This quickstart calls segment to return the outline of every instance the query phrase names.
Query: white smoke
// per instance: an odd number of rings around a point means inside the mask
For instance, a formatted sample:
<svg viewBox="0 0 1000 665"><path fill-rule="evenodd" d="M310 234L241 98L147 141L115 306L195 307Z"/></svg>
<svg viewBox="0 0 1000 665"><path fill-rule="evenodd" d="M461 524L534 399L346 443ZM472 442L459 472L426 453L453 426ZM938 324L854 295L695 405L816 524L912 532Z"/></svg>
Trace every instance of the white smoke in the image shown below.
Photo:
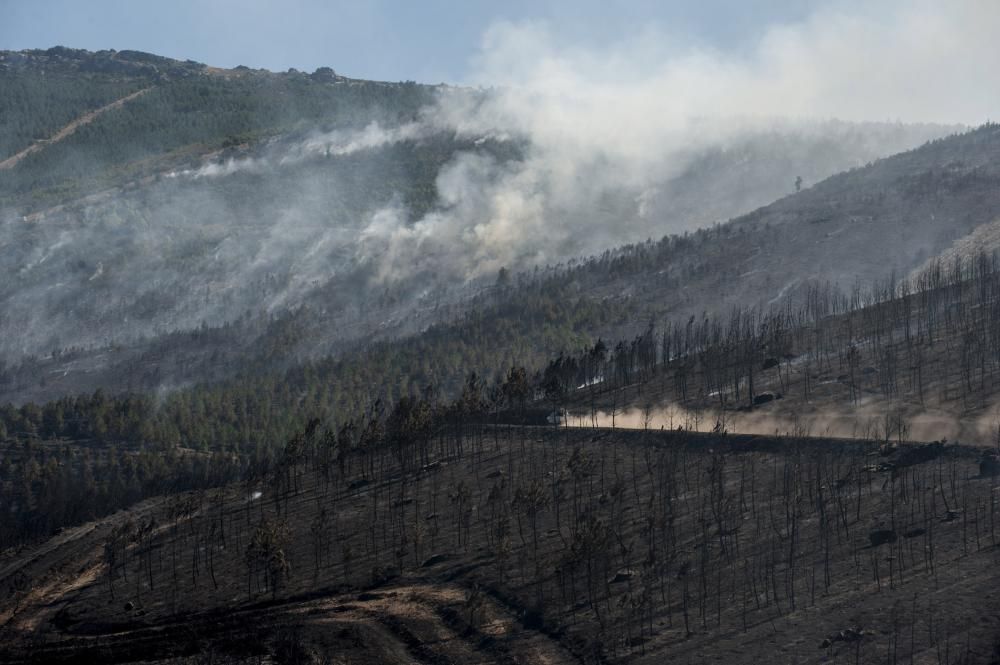
<svg viewBox="0 0 1000 665"><path fill-rule="evenodd" d="M297 165L309 159L350 155L363 151L370 151L404 141L418 140L429 135L435 128L426 123L413 122L394 127L383 127L379 122L373 122L361 129L340 129L327 132L316 132L305 139L271 146L262 157L229 158L219 161L210 160L199 167L172 171L166 174L166 178L213 178L230 176L239 173L263 174L281 167Z"/></svg>
<svg viewBox="0 0 1000 665"><path fill-rule="evenodd" d="M388 277L429 259L428 252L440 252L435 260L466 276L493 272L499 265L550 260L710 224L791 191L791 172L787 189L762 188L758 194L685 211L677 192L662 188L707 149L739 151L746 137L778 134L856 144L858 163L829 165L840 169L911 147L945 132L943 127L860 138L857 127L824 119L980 124L1000 105L1000 88L988 85L995 63L1000 61L1000 4L976 0L936 3L921 1L867 7L857 3L828 5L800 23L770 26L747 53L726 53L699 48L678 51L669 48L670 36L651 27L636 39L595 50L564 44L546 23L498 23L485 33L472 81L500 87L484 101L446 94L434 115L435 122L466 136L518 136L531 141L526 159L511 168L468 157L457 158L439 177L443 208L412 225L396 211L377 211L365 234L361 255L368 258L383 253L379 274Z"/></svg>
<svg viewBox="0 0 1000 665"><path fill-rule="evenodd" d="M955 130L953 125L851 124L828 119L979 123L1000 105L1000 88L990 85L1000 49L993 37L1000 25L1000 5L969 0L934 4L922 0L872 7L832 5L800 23L772 26L747 50L732 53L670 46L670 35L651 26L639 38L596 49L563 43L555 30L542 23L499 23L485 33L470 83L498 86L489 90L442 88L437 105L398 125L379 124L280 138L239 157L218 158L168 175L169 181L148 189L149 203L124 198L42 216L38 224L11 221L0 228L0 261L18 280L0 291L4 311L0 355L30 353L65 345L115 342L126 328L138 335L228 321L247 310L272 312L301 304L307 293L361 265L379 286L426 275L429 284L413 284L415 291L494 273L501 267L526 268L712 224L792 193L797 174L809 185L838 171L909 148ZM362 212L335 204L357 192L327 177L304 175L317 160L334 159L442 136L454 137L468 144L436 173L437 204L427 212L408 209L402 196L384 196ZM289 193L286 209L239 210L215 181L241 175L278 177ZM380 180L380 162L373 158L362 188ZM362 295L357 280L329 291ZM121 325L125 321L153 320L148 327Z"/></svg>
<svg viewBox="0 0 1000 665"><path fill-rule="evenodd" d="M472 83L496 87L483 96L443 89L439 103L416 121L389 128L373 123L366 128L319 133L297 143L280 145L265 157L214 162L180 174L196 178L260 172L324 156L340 156L448 132L479 145L487 141L523 140L527 148L521 161L499 163L479 153L460 154L441 171L437 183L440 206L416 221L396 203L372 213L360 236L355 258L374 266L379 280L390 281L429 271L464 279L494 272L501 266L522 268L713 224L791 192L794 176L805 175L807 184L840 170L909 148L955 129L956 123L981 124L1000 103L1000 89L987 85L1000 52L993 35L1000 26L1000 4L969 0L944 4L920 0L870 7L857 3L831 3L800 22L768 26L748 51L726 52L699 47L674 47L674 36L652 25L630 39L595 49L565 43L547 23L497 23L487 30L473 62ZM775 167L756 164L748 140L759 149L771 136L791 137L807 151L822 143L843 144L842 153L815 165L804 155L788 174L781 188L754 171ZM724 151L737 164L745 150L747 173L724 177L748 180L721 191L682 189L669 183L710 150ZM950 125L860 127L843 121L869 122L889 120Z"/></svg>
<svg viewBox="0 0 1000 665"><path fill-rule="evenodd" d="M316 134L309 138L292 146L279 160L279 164L294 164L309 158L350 155L363 150L372 150L403 141L412 141L426 137L432 130L424 123L413 122L394 127L383 128L378 122L373 122L360 130L336 130Z"/></svg>

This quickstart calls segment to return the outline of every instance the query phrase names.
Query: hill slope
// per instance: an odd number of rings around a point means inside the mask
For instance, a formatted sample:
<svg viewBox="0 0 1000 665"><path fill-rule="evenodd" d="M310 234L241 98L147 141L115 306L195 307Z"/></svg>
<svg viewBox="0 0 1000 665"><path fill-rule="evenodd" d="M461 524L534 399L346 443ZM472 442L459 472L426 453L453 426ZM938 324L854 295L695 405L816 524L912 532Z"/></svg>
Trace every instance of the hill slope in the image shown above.
<svg viewBox="0 0 1000 665"><path fill-rule="evenodd" d="M232 658L242 663L269 656L284 662L535 662L757 661L766 656L816 664L837 658L877 663L895 656L933 662L939 652L983 662L995 656L998 600L984 591L996 584L993 477L980 475L975 453L959 448L904 446L884 457L872 443L610 431L484 430L473 427L450 430L425 442L347 454L338 470L337 449L309 437L289 446L275 468L238 488L147 502L125 514L74 530L0 568L5 587L3 640L6 662L82 662L99 656L105 662L181 662L182 657Z"/></svg>
<svg viewBox="0 0 1000 665"><path fill-rule="evenodd" d="M433 119L448 95L487 102L491 93L350 80L325 69L311 74L224 70L137 53L57 50L1 54L0 79L12 88L19 121L0 132L4 156L24 154L0 172L0 264L13 278L0 286L0 397L19 403L0 407L0 660L7 662L588 662L899 662L995 662L1000 656L996 579L1000 362L1000 259L976 250L993 242L1000 213L1000 129L992 124L847 170L784 197L789 174L837 171L899 129L898 142L942 128L839 127L857 140L831 143L829 133L747 134L727 146L702 146L680 171L651 189L600 187L564 209L537 195L550 182L521 180L540 148L529 135L461 131ZM521 205L555 226L584 213L585 223L554 228L550 238L510 237L512 252L485 252L489 224L466 226L510 182L527 185ZM730 217L729 222L610 249L649 230ZM564 408L573 427L546 427ZM609 234L584 235L593 222Z"/></svg>
<svg viewBox="0 0 1000 665"><path fill-rule="evenodd" d="M449 260L476 228L459 229L432 242L404 239L485 193L457 187L470 165L487 165L498 178L533 158L532 136L466 132L439 119L437 110L458 100L474 109L489 99L489 92L351 79L324 68L310 74L217 68L130 51L93 53L59 47L45 51L0 53L0 83L14 93L5 98L10 134L0 159L34 150L0 173L0 267L15 277L0 296L7 315L0 323L0 356L9 364L59 351L127 344L180 331L231 324L249 314L257 331L271 319L307 305L320 319L307 340L315 357L353 340L415 332L440 319L428 310L456 303L492 283L495 273L469 274ZM748 131L720 143L698 144L678 161L674 174L647 192L626 185L602 194L601 208L585 213L616 233L593 238L573 230L574 211L557 211L558 242L536 237L546 256L511 257L510 271L531 270L539 260L559 261L670 230L693 228L750 210L790 190L797 173L810 182L952 131L949 127L830 123ZM412 264L392 252L407 245L421 248ZM111 108L106 106L142 90L147 92ZM417 308L426 312L411 324L405 321ZM74 122L77 131L51 141ZM372 313L371 301L389 304ZM249 330L240 345L253 342Z"/></svg>

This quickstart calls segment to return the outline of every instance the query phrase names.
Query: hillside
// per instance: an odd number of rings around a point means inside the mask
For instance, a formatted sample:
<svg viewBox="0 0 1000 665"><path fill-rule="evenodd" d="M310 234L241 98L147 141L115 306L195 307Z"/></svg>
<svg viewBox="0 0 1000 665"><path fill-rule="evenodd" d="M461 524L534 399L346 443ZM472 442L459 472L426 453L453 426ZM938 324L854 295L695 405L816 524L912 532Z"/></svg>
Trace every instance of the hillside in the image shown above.
<svg viewBox="0 0 1000 665"><path fill-rule="evenodd" d="M624 160L600 140L562 143L498 113L511 101L504 90L365 81L322 67L312 73L220 68L133 51L54 49L0 53L0 383L0 661L15 663L549 663L774 662L1000 663L1000 597L996 597L1000 440L1000 127L792 121L698 121L653 161Z"/></svg>
<svg viewBox="0 0 1000 665"><path fill-rule="evenodd" d="M4 101L6 137L0 147L5 159L33 145L45 146L0 174L0 206L37 208L47 202L65 202L160 171L172 163L183 163L221 148L256 141L298 128L328 125L361 127L373 121L394 122L409 118L432 98L434 88L412 84L390 84L347 79L324 67L310 74L291 72L280 74L243 68L229 70L133 51L89 51L57 47L43 51L0 52L0 84L8 92ZM143 96L109 110L61 140L51 141L65 126L95 110L139 90L147 90Z"/></svg>
<svg viewBox="0 0 1000 665"><path fill-rule="evenodd" d="M827 285L846 294L895 273L899 280L954 244L968 243L969 234L998 218L996 159L1000 138L995 127L985 126L835 177L712 229L621 248L595 257L509 278L507 284L492 283L472 298L457 290L411 301L404 290L339 314L329 298L350 298L351 289L319 290L306 309L270 322L248 321L225 327L92 351L70 351L8 369L5 399L44 401L63 394L97 390L157 391L207 379L222 380L242 366L247 376L230 387L250 385L272 396L307 391L309 408L341 415L378 396L389 402L432 384L453 394L471 370L487 377L514 362L532 366L562 352L573 353L602 337L609 341L643 334L651 321L661 328L756 303L762 307L807 304L810 290ZM306 384L295 365L325 352L347 354L308 363ZM341 331L339 348L319 342L333 329ZM355 333L366 341L361 346L343 343ZM322 387L331 382L340 385L339 396ZM397 339L404 332L422 333L414 337ZM214 394L225 394L231 389L222 384ZM352 311L362 318L349 326ZM429 358L452 359L438 364ZM506 330L502 339L491 333Z"/></svg>
<svg viewBox="0 0 1000 665"><path fill-rule="evenodd" d="M902 445L889 451L875 442L612 431L452 425L426 438L391 439L376 448L345 448L350 436L313 430L289 443L271 468L230 489L152 500L105 520L72 529L2 565L5 662L186 662L185 658L237 659L272 658L279 662L625 662L758 661L765 655L805 663L842 659L867 663L907 657L920 662L983 662L996 657L998 600L985 590L996 585L995 477L983 472L977 451L958 447Z"/></svg>
<svg viewBox="0 0 1000 665"><path fill-rule="evenodd" d="M465 312L469 298L492 286L497 270L470 274L452 259L473 229L458 229L442 238L406 243L401 240L475 199L471 184L457 197L451 191L469 163L493 165L496 179L530 162L536 149L530 136L466 132L439 119L442 107L487 104L491 92L352 79L323 68L312 73L217 68L130 51L96 53L57 47L46 51L3 52L0 66L11 135L0 158L12 166L0 171L1 266L11 276L0 295L6 315L0 323L0 357L9 367L51 355L84 352L124 367L138 355L159 355L173 333L226 327L248 362L264 354L256 336L276 318L308 319L300 345L282 351L288 362L340 352L355 340L406 336ZM548 211L559 230L542 258L514 255L505 268L531 275L542 260L554 264L676 229L692 229L750 211L793 189L796 174L809 183L956 130L953 126L823 123L748 130L726 140L694 145L663 181L639 192L631 184L603 192L594 223L620 223L621 234L604 239L573 232L574 211ZM104 387L119 392L118 369L99 379L57 362L44 375L71 376L61 388L5 393L5 398L21 401ZM161 387L187 384L193 378L167 371L160 363ZM413 266L394 253L408 243L422 248ZM204 362L211 349L197 350L186 347ZM193 379L218 379L218 372L208 372Z"/></svg>
<svg viewBox="0 0 1000 665"><path fill-rule="evenodd" d="M890 278L846 293L825 284L811 284L799 305L733 307L729 312L648 326L633 338L598 343L575 353L562 353L538 373L538 384L552 408L568 409L568 424L637 427L654 425L718 432L806 434L856 438L897 436L925 442L959 440L985 446L1000 440L1000 403L997 378L1000 362L996 333L1000 319L997 253L981 253L944 262L937 260L907 279Z"/></svg>
<svg viewBox="0 0 1000 665"><path fill-rule="evenodd" d="M198 386L155 399L144 395L108 396L103 393L0 409L0 433L10 438L5 471L12 502L0 525L0 541L15 545L44 537L55 529L101 515L172 488L213 487L245 476L255 466L272 467L276 442L323 423L374 442L392 439L385 429L417 415L450 421L531 424L554 423L552 414L565 412L562 424L573 427L612 427L830 437L883 441L961 442L981 449L1000 441L998 326L1000 322L1000 267L995 256L981 255L970 262L932 268L914 280L880 282L846 295L827 285L812 287L802 307L735 308L729 314L647 327L636 338L576 345L580 350L542 359L538 348L557 344L557 327L602 316L608 325L626 325L635 310L563 308L543 300L531 316L496 310L490 318L467 318L460 327L435 329L405 342L383 343L341 359L308 364L283 373L243 374L239 380ZM106 477L104 489L95 489L93 479Z"/></svg>

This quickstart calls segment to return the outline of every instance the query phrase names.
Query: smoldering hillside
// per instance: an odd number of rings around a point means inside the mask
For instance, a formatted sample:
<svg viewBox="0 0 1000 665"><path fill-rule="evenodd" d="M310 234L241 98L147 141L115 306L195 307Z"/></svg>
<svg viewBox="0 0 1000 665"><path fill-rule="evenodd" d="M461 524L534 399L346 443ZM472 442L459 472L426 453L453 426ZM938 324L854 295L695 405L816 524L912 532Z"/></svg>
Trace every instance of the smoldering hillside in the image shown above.
<svg viewBox="0 0 1000 665"><path fill-rule="evenodd" d="M807 185L831 174L910 147L955 129L934 125L775 122L734 132L709 129L687 141L663 145L663 164L650 176L627 176L595 150L576 164L569 182L554 167L566 158L524 129L492 114L506 93L444 88L407 119L391 107L375 113L382 121L320 124L303 119L297 129L212 150L193 144L187 157L154 152L145 161L108 165L94 144L121 130L124 139L150 143L149 136L131 136L121 128L139 121L146 109L134 102L93 123L67 144L52 144L3 175L6 194L0 263L10 278L0 293L4 311L0 351L8 363L62 349L104 347L205 325L214 327L243 318L271 317L307 304L331 322L325 334L339 341L381 324L398 325L412 309L453 301L493 281L498 269L527 270L631 242L702 227L747 211L794 190L797 176ZM108 186L91 183L84 191L59 198L48 189L22 188L43 159L79 189L78 166L90 154ZM370 302L379 297L395 304L381 320L371 321Z"/></svg>

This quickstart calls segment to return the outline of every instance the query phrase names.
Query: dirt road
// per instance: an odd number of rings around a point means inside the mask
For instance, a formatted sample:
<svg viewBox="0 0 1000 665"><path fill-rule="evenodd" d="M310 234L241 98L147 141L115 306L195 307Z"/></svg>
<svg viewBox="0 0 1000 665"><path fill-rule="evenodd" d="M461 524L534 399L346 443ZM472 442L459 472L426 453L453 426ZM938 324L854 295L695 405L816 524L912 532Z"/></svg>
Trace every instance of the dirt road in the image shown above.
<svg viewBox="0 0 1000 665"><path fill-rule="evenodd" d="M36 141L31 145L12 156L0 162L0 170L10 170L28 156L43 149L48 146L61 141L72 134L79 128L92 122L105 112L120 107L126 103L148 92L153 87L148 87L130 94L92 111L86 113L66 125L49 138Z"/></svg>

